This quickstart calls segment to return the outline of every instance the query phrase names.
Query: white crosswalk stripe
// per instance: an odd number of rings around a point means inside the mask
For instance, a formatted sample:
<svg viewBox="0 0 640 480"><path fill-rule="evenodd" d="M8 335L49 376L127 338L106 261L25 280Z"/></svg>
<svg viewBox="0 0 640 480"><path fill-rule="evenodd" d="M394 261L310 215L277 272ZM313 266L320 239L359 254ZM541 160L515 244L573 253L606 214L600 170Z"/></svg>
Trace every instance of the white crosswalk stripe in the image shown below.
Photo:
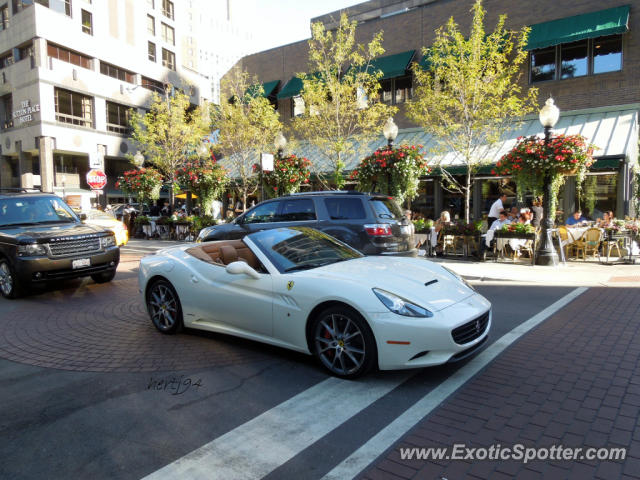
<svg viewBox="0 0 640 480"><path fill-rule="evenodd" d="M145 480L204 479L260 479L284 463L402 383L409 377L410 373L385 373L382 378L373 378L356 381L348 381L332 378L323 381L198 449L146 477Z"/></svg>

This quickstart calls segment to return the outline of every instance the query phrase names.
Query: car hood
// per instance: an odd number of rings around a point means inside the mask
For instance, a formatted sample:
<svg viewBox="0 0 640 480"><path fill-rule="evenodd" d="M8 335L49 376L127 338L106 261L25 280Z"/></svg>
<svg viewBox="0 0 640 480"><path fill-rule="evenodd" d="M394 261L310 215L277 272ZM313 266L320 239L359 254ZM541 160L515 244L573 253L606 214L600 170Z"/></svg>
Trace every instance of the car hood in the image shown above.
<svg viewBox="0 0 640 480"><path fill-rule="evenodd" d="M435 312L441 310L461 301L477 293L439 265L422 258L390 257L370 256L348 261L340 262L307 271L317 276L334 278L343 281L348 281L384 290L399 296Z"/></svg>
<svg viewBox="0 0 640 480"><path fill-rule="evenodd" d="M14 228L4 228L0 229L1 234L13 236L17 238L21 241L33 242L46 241L51 238L68 237L72 238L77 236L92 235L101 236L106 230L100 226L75 223L65 223L63 224L51 224L32 226L24 225Z"/></svg>

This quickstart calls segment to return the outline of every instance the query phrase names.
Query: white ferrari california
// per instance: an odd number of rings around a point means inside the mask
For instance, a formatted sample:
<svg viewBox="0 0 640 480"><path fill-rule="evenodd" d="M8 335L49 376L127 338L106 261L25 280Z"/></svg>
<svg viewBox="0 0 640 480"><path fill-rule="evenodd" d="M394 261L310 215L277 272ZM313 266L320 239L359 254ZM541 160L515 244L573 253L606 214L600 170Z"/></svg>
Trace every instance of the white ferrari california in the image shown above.
<svg viewBox="0 0 640 480"><path fill-rule="evenodd" d="M424 367L462 359L478 351L486 341L491 324L491 304L457 275L437 264L422 258L366 256L330 236L311 228L293 227L255 232L239 240L220 241L172 247L141 259L139 273L139 286L153 324L161 333L174 333L185 327L234 335L314 355L333 375L354 379L376 366L383 370Z"/></svg>

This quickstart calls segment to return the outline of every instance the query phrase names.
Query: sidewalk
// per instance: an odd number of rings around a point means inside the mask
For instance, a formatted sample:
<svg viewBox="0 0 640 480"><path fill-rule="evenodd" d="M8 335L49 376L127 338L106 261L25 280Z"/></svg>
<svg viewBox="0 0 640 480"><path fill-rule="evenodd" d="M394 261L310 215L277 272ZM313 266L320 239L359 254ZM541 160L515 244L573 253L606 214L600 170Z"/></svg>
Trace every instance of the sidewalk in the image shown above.
<svg viewBox="0 0 640 480"><path fill-rule="evenodd" d="M508 348L482 371L448 398L359 476L364 479L455 479L468 478L489 479L530 478L535 479L640 478L640 431L637 427L640 410L640 372L637 368L640 357L640 297L636 289L592 288ZM503 449L519 444L531 449L561 445L565 447L627 448L625 460L536 460L526 463L514 460L402 460L399 448L447 447L450 454L454 444L465 444L466 448L488 449L498 444Z"/></svg>
<svg viewBox="0 0 640 480"><path fill-rule="evenodd" d="M511 263L507 261L495 262L491 260L484 262L460 260L438 257L428 257L432 261L443 264L468 280L486 282L503 281L523 283L535 283L547 285L578 286L635 287L640 287L640 264L620 264L612 265L602 264L592 261L585 262L579 261L570 261L557 267L537 266Z"/></svg>

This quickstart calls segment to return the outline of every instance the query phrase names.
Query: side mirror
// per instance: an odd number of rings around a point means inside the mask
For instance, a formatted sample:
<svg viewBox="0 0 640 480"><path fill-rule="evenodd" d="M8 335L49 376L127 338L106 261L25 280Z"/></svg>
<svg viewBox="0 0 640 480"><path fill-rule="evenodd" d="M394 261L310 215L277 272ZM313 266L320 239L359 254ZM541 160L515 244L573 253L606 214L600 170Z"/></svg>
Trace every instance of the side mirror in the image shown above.
<svg viewBox="0 0 640 480"><path fill-rule="evenodd" d="M246 262L240 261L236 261L227 265L226 268L227 273L235 275L238 274L244 274L252 278L257 279L261 278L260 274L257 272L250 266Z"/></svg>
<svg viewBox="0 0 640 480"><path fill-rule="evenodd" d="M79 219L82 221L86 221L87 219L87 214L85 213L80 213L79 215Z"/></svg>

